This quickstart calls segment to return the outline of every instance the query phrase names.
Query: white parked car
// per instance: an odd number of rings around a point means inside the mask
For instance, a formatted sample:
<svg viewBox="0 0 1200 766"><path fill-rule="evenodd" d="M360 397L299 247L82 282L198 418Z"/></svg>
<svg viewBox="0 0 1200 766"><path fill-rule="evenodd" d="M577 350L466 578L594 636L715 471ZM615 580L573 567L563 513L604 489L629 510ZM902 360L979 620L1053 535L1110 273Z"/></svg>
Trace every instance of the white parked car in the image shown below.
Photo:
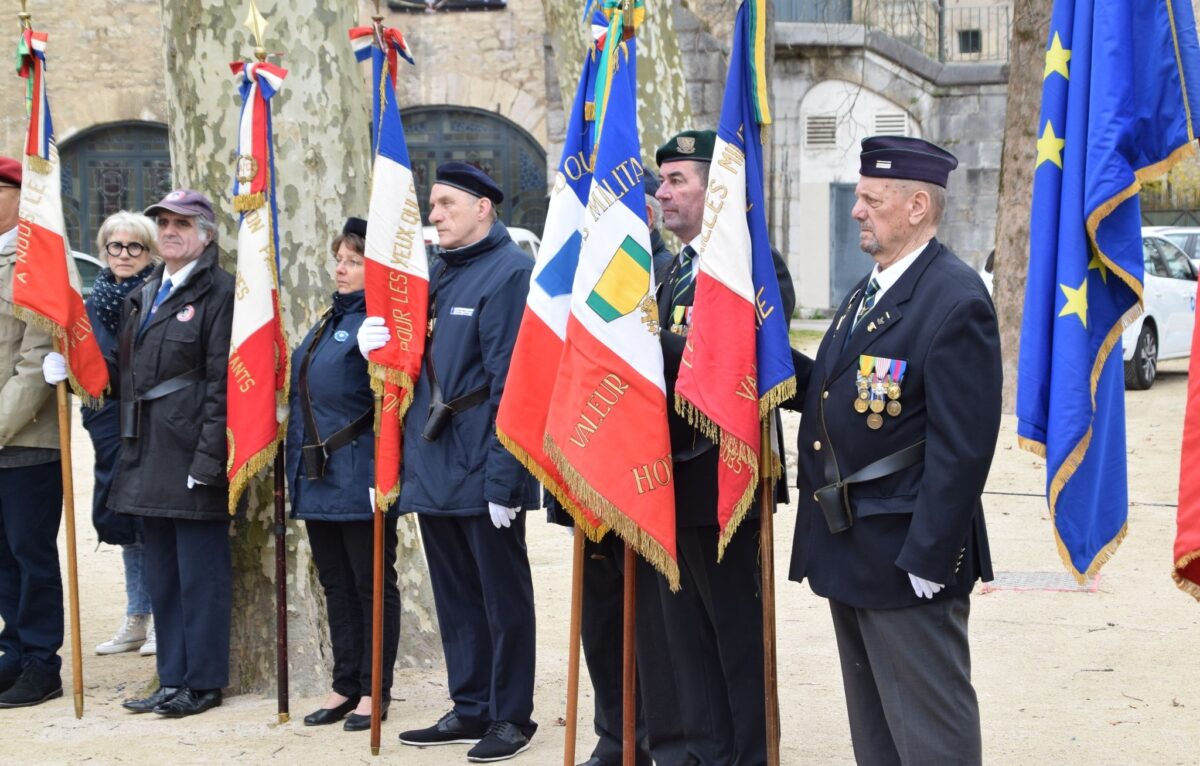
<svg viewBox="0 0 1200 766"><path fill-rule="evenodd" d="M533 259L535 260L540 246L540 238L530 230L518 227L509 226L508 232L515 243ZM427 250L435 251L438 246L438 234L435 226L423 226L423 233Z"/></svg>
<svg viewBox="0 0 1200 766"><path fill-rule="evenodd" d="M77 251L72 251L73 258L82 283L82 294L85 299L90 295L94 281L105 266L96 258L88 254Z"/></svg>
<svg viewBox="0 0 1200 766"><path fill-rule="evenodd" d="M1190 353L1196 306L1197 286L1197 268L1182 250L1165 237L1147 227L1143 232L1143 252L1145 272L1143 287L1144 312L1125 330L1122 336L1125 384L1127 389L1141 390L1148 389L1156 378L1158 361L1188 357Z"/></svg>

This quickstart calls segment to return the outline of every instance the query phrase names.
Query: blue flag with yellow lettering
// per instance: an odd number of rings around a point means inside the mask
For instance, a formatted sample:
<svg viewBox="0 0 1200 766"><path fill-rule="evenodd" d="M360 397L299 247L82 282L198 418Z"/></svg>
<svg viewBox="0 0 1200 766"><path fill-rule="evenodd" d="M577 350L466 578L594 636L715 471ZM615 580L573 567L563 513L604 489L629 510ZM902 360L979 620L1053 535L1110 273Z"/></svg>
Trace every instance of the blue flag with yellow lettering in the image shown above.
<svg viewBox="0 0 1200 766"><path fill-rule="evenodd" d="M1138 194L1142 181L1160 174L1191 151L1200 90L1200 53L1192 8L1187 0L1056 0L1046 54L1033 195L1029 263L1019 361L1017 412L1021 446L1047 459L1047 497L1063 562L1080 581L1094 574L1113 553L1126 532L1127 501L1122 330L1141 310L1143 265Z"/></svg>

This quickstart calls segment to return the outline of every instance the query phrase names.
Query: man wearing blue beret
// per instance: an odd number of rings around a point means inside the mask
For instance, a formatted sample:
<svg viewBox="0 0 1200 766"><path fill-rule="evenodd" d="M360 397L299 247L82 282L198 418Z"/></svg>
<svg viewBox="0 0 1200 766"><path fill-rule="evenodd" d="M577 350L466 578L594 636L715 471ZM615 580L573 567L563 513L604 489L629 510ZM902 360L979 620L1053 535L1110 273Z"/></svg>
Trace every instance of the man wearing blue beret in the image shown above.
<svg viewBox="0 0 1200 766"><path fill-rule="evenodd" d="M494 181L479 168L460 161L441 164L430 191L429 220L437 229L441 253L430 265L429 338L419 379L406 417L399 508L401 513L417 512L439 621L453 707L432 726L400 733L401 743L417 746L472 744L466 758L474 763L505 760L527 749L537 726L532 720L535 648L535 622L532 581L526 546L524 510L540 507L536 481L496 437L495 419L525 305L533 262L512 240L495 210L505 197ZM382 316L366 318L358 334L363 356L390 341Z"/></svg>
<svg viewBox="0 0 1200 766"><path fill-rule="evenodd" d="M843 301L817 353L803 401L798 443L799 502L790 575L829 601L840 656L854 752L859 764L979 764L982 760L978 704L971 680L968 636L969 596L976 580L993 578L981 500L999 430L1002 374L997 322L991 299L976 273L935 238L945 207L945 186L958 161L943 149L920 139L889 136L864 139L853 217L860 227L860 247L877 263Z"/></svg>

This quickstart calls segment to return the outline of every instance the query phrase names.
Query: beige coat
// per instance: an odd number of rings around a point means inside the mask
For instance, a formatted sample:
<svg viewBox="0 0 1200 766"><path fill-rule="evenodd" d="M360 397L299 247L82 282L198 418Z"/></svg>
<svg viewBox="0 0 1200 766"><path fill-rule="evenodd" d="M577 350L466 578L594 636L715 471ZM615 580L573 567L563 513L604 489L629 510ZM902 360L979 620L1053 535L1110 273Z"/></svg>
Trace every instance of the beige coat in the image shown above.
<svg viewBox="0 0 1200 766"><path fill-rule="evenodd" d="M40 328L15 318L12 303L13 272L16 259L15 243L0 251L0 447L13 446L59 448L56 406L53 388L45 383L41 369L44 356L53 349L50 335Z"/></svg>

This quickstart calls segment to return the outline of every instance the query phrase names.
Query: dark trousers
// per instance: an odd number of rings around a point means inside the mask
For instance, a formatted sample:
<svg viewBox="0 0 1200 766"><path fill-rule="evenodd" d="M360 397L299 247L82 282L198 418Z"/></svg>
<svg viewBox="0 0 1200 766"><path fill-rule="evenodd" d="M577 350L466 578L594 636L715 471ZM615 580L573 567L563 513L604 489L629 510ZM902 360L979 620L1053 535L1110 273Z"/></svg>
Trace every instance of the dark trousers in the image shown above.
<svg viewBox="0 0 1200 766"><path fill-rule="evenodd" d="M61 463L57 461L30 466L0 468L0 620L4 621L0 635L0 663L7 671L30 666L49 672L58 672L62 666L58 652L63 643L64 627L63 594L57 545L57 537L62 511Z"/></svg>
<svg viewBox="0 0 1200 766"><path fill-rule="evenodd" d="M595 697L594 726L598 741L591 755L607 766L621 766L623 750L623 631L624 543L611 532L598 543L587 540L584 544L583 587L581 623L582 646ZM651 756L648 747L643 705L639 704L636 712L638 748L636 759L638 766L651 766ZM638 650L644 644L642 631L654 629L654 623L642 624L638 618ZM648 662L645 667L638 661L638 675L648 673L652 676L657 672Z"/></svg>
<svg viewBox="0 0 1200 766"><path fill-rule="evenodd" d="M228 520L208 521L144 517L144 556L145 586L151 598L157 641L157 669L162 686L184 686L197 690L219 689L228 685L232 589L231 553Z"/></svg>
<svg viewBox="0 0 1200 766"><path fill-rule="evenodd" d="M509 528L496 529L486 514L466 517L419 516L447 668L449 689L457 715L470 723L508 721L532 734L532 720L536 633L532 581L525 541L525 513L519 513Z"/></svg>
<svg viewBox="0 0 1200 766"><path fill-rule="evenodd" d="M898 609L857 609L833 600L829 601L840 657L854 752L858 763L873 766L973 766L982 763L980 723L977 699L971 682L968 634L969 595L936 599L928 604Z"/></svg>
<svg viewBox="0 0 1200 766"><path fill-rule="evenodd" d="M717 563L717 526L679 527L677 545L682 590L672 594L663 578L658 577L658 598L678 685L679 712L687 743L687 757L678 761L664 761L664 766L693 763L708 766L759 766L766 763L766 747L758 520L748 520L732 538L721 563ZM654 700L655 689L648 686L648 708L662 703Z"/></svg>
<svg viewBox="0 0 1200 766"><path fill-rule="evenodd" d="M332 690L346 697L369 696L371 692L374 532L373 521L328 522L309 520L306 526L319 579L325 594L331 642L334 660ZM389 701L399 640L401 603L395 566L397 545L397 518L384 520L382 699Z"/></svg>

